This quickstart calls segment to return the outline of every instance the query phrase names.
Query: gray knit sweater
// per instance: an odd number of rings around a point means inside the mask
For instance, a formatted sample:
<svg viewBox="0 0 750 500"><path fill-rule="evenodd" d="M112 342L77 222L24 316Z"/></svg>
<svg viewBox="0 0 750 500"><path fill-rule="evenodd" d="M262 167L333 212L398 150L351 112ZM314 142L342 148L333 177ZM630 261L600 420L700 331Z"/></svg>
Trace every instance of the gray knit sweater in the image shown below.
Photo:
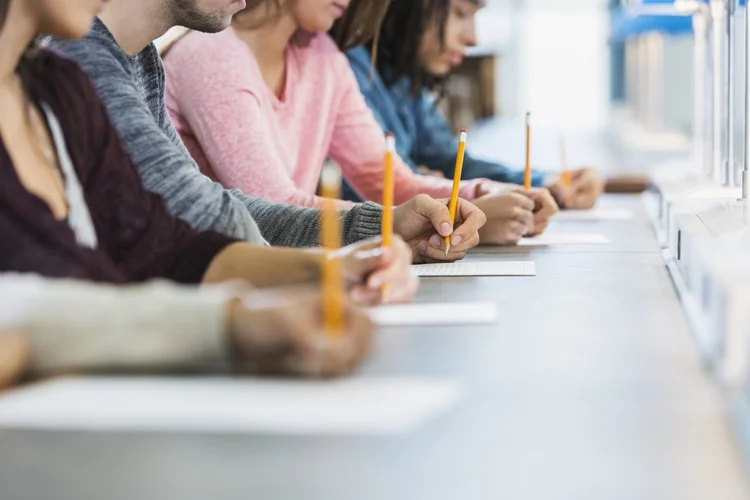
<svg viewBox="0 0 750 500"><path fill-rule="evenodd" d="M137 167L147 189L163 197L169 210L195 228L201 230L212 229L230 236L261 244L264 237L271 245L304 247L318 245L318 211L273 203L259 198L247 196L237 189L228 190L201 174L179 137L169 118L165 101L165 77L162 62L153 43L134 57L128 56L120 47L105 25L97 19L90 34L81 41L50 41L52 45L77 62L90 76L132 160ZM342 213L344 240L347 244L380 234L382 207L373 203L365 203Z"/></svg>

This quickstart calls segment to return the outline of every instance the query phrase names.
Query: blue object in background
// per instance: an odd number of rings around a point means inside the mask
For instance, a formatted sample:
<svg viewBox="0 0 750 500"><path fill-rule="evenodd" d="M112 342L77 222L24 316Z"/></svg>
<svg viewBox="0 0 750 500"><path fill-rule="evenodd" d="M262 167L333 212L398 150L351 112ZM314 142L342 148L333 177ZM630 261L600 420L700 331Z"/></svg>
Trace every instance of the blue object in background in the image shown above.
<svg viewBox="0 0 750 500"><path fill-rule="evenodd" d="M629 38L641 36L647 33L659 33L672 36L690 34L692 33L692 16L684 14L666 15L645 15L633 16L621 10L613 15L612 36L613 41L622 41Z"/></svg>

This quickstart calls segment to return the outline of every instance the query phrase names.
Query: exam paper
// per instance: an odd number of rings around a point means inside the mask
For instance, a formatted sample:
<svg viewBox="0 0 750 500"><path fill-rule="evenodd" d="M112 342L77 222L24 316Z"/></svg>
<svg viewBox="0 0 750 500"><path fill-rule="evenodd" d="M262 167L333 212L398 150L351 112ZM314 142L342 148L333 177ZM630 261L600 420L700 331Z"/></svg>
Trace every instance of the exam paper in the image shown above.
<svg viewBox="0 0 750 500"><path fill-rule="evenodd" d="M606 236L595 233L544 233L538 236L520 239L517 246L552 246L563 245L586 244L608 244L612 242Z"/></svg>
<svg viewBox="0 0 750 500"><path fill-rule="evenodd" d="M21 428L95 431L145 431L311 435L376 434L402 434L412 432L456 404L462 396L458 382L413 378L370 378L335 381L301 381L213 378L119 377L76 377L55 380L6 393L0 396L0 428Z"/></svg>
<svg viewBox="0 0 750 500"><path fill-rule="evenodd" d="M412 265L412 273L417 276L422 277L470 276L532 276L536 275L535 266L535 262L531 261L474 261L470 262L445 263Z"/></svg>
<svg viewBox="0 0 750 500"><path fill-rule="evenodd" d="M563 210L557 213L552 219L554 221L620 221L631 220L634 214L629 210L621 208L614 208L610 209L602 208L595 208L588 210Z"/></svg>
<svg viewBox="0 0 750 500"><path fill-rule="evenodd" d="M481 324L491 324L497 320L497 308L494 302L458 302L451 303L412 304L398 305L387 305L369 309L368 313L376 324L382 326L442 325Z"/></svg>

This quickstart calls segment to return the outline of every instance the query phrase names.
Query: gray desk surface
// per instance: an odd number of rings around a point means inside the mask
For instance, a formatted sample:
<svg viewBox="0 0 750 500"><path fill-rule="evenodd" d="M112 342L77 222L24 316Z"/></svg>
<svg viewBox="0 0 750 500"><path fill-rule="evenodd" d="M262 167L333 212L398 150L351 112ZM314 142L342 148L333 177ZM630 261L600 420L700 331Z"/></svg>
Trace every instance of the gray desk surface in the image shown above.
<svg viewBox="0 0 750 500"><path fill-rule="evenodd" d="M624 204L636 210L637 218L629 222L565 223L566 231L602 231L613 239L613 245L531 250L521 255L537 260L537 277L461 279L425 279L418 300L489 299L498 302L502 316L496 325L482 327L391 329L380 334L377 353L358 376L381 374L431 376L461 379L467 391L462 403L412 435L400 438L229 436L0 432L0 499L35 499L81 500L98 499L307 499L311 500L398 499L454 500L458 499L731 500L750 498L750 489L738 447L734 443L722 398L703 370L660 255L637 196L605 199L605 204ZM469 258L480 259L491 253L506 260L520 257L509 250L481 249Z"/></svg>

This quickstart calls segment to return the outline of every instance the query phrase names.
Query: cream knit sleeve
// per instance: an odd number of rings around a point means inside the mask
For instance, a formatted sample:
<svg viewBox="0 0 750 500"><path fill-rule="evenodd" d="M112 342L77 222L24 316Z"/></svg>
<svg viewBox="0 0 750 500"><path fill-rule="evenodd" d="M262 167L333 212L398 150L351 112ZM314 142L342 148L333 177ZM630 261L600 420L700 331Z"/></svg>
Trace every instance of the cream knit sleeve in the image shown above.
<svg viewBox="0 0 750 500"><path fill-rule="evenodd" d="M165 282L155 282L139 285L116 286L69 280L55 280L28 274L0 274L0 327L20 331L27 337L31 348L31 372L38 374L75 370L104 370L190 369L206 365L227 365L227 356L225 343L226 303L233 294L228 287L201 288L180 286Z"/></svg>

